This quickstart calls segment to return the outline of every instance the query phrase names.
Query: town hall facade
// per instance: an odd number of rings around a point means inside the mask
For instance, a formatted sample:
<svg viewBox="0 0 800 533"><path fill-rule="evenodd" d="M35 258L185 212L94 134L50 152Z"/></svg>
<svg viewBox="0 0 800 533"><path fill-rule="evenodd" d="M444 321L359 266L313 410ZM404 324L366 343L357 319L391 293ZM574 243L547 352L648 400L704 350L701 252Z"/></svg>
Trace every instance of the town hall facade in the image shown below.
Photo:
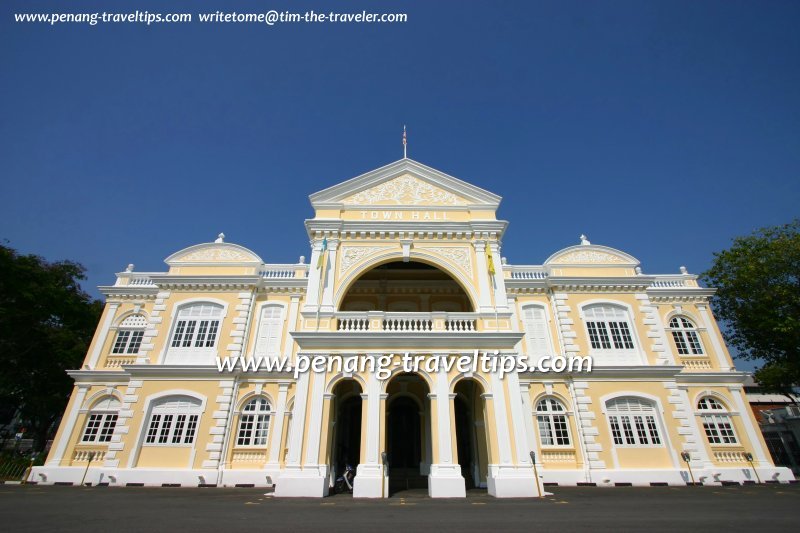
<svg viewBox="0 0 800 533"><path fill-rule="evenodd" d="M501 197L406 158L311 195L314 217L305 221L312 252L296 264L270 264L244 246L226 242L224 237L178 251L166 259L166 272L136 272L132 264L102 291L107 302L82 368L70 372L75 387L44 466L34 468L30 480L43 484L88 482L116 486L274 486L276 496L324 496L348 463L356 468L354 497L381 498L406 488L426 488L432 497L463 497L468 489L485 488L496 497L538 496L547 484L613 486L761 480L789 482L791 471L774 467L742 390L746 374L735 369L708 303L715 290L701 287L683 267L677 274L650 275L631 254L581 238L580 243L557 251L537 266L506 262L500 245L508 223L495 217ZM350 357L410 355L428 357L471 355L476 352L521 355L532 364L550 355L591 356L593 369L568 372L447 370L405 372L394 364L387 377L373 371L293 373L287 370L219 371L217 360L236 356L296 360L299 356Z"/></svg>

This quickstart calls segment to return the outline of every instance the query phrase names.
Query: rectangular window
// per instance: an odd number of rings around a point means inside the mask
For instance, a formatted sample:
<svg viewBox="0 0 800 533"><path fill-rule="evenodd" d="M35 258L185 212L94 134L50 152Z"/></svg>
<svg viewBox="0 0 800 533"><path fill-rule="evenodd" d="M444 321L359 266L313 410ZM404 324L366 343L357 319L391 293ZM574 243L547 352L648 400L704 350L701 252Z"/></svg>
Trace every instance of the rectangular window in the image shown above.
<svg viewBox="0 0 800 533"><path fill-rule="evenodd" d="M556 444L561 446L565 446L570 444L570 442L566 417L565 415L553 415L553 422L555 433Z"/></svg>
<svg viewBox="0 0 800 533"><path fill-rule="evenodd" d="M140 330L132 331L129 344L126 353L131 354L138 353L140 347L142 342L144 331Z"/></svg>
<svg viewBox="0 0 800 533"><path fill-rule="evenodd" d="M614 443L616 445L620 445L624 444L621 433L618 418L615 416L611 416L609 417Z"/></svg>
<svg viewBox="0 0 800 533"><path fill-rule="evenodd" d="M197 428L198 415L191 414L154 414L152 416L145 443L150 444L189 444L193 443Z"/></svg>
<svg viewBox="0 0 800 533"><path fill-rule="evenodd" d="M702 355L703 351L697 334L695 331L687 331L686 334L688 342L691 348L693 354Z"/></svg>
<svg viewBox="0 0 800 533"><path fill-rule="evenodd" d="M117 421L118 415L116 414L106 414L99 436L97 440L100 442L110 442Z"/></svg>
<svg viewBox="0 0 800 533"><path fill-rule="evenodd" d="M609 419L613 440L615 445L643 446L651 445L660 445L661 441L656 422L654 417L649 415L610 415Z"/></svg>
<svg viewBox="0 0 800 533"><path fill-rule="evenodd" d="M132 331L126 330L120 330L117 335L115 343L112 349L112 354L119 354L126 353L126 348L131 332Z"/></svg>
<svg viewBox="0 0 800 533"><path fill-rule="evenodd" d="M611 331L614 342L614 347L617 349L633 349L634 347L628 324L625 322L609 322L608 325Z"/></svg>
<svg viewBox="0 0 800 533"><path fill-rule="evenodd" d="M152 415L150 424L145 442L148 443L155 443L156 437L158 434L158 430L160 423L161 419L161 415L156 414Z"/></svg>
<svg viewBox="0 0 800 533"><path fill-rule="evenodd" d="M673 331L672 333L679 355L688 355L689 351L688 347L681 332L677 331Z"/></svg>
<svg viewBox="0 0 800 533"><path fill-rule="evenodd" d="M82 441L85 442L92 442L94 441L101 423L102 418L103 414L90 414L83 436Z"/></svg>
<svg viewBox="0 0 800 533"><path fill-rule="evenodd" d="M586 323L589 333L591 345L593 349L611 349L611 344L603 322L597 322L591 321Z"/></svg>

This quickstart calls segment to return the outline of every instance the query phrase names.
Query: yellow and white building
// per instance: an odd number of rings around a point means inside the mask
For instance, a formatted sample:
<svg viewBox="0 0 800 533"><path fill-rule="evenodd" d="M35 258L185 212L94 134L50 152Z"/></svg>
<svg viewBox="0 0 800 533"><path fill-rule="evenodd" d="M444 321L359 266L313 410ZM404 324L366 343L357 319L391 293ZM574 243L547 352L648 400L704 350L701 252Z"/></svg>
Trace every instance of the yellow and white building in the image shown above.
<svg viewBox="0 0 800 533"><path fill-rule="evenodd" d="M406 158L311 195L314 217L305 222L312 249L309 263L269 264L248 248L218 240L180 250L166 259L167 272L120 272L114 285L100 288L108 301L82 368L70 372L76 384L45 466L35 468L31 479L40 483L87 482L115 485L275 485L277 496L324 496L346 463L356 466L355 497L381 497L405 487L426 487L432 497L458 497L471 487L485 487L497 497L536 496L543 483L615 485L684 484L692 479L681 452L688 452L694 480L708 484L759 479L785 482L794 478L788 469L774 467L742 390L745 374L735 370L708 303L715 290L700 287L692 274L650 275L627 253L586 241L556 252L539 265L513 265L501 256L501 242L508 223L495 217L501 197ZM370 371L314 372L219 370L216 359L234 356L295 359L309 354L344 358L407 353L424 358L470 354L475 351L524 355L532 363L549 354L593 356L592 371L557 373L438 370L407 373L394 366L387 380Z"/></svg>

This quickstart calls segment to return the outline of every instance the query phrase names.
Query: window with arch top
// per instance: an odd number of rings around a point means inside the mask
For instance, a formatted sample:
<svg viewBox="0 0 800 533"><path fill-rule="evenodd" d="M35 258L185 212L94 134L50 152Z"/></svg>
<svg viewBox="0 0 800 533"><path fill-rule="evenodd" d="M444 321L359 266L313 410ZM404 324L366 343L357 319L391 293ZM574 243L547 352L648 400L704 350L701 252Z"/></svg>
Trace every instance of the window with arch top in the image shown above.
<svg viewBox="0 0 800 533"><path fill-rule="evenodd" d="M182 306L178 312L170 348L213 348L216 344L223 309L221 305L210 303L199 303Z"/></svg>
<svg viewBox="0 0 800 533"><path fill-rule="evenodd" d="M737 444L737 439L731 419L730 414L725 406L718 400L711 396L704 396L700 398L697 406L706 436L710 444Z"/></svg>
<svg viewBox="0 0 800 533"><path fill-rule="evenodd" d="M540 399L536 406L536 413L539 431L541 446L568 446L571 444L568 426L566 411L561 402L556 399L551 397Z"/></svg>
<svg viewBox="0 0 800 533"><path fill-rule="evenodd" d="M653 402L637 397L622 397L610 400L606 404L606 409L614 445L619 446L634 447L657 446L663 445L657 418L657 413Z"/></svg>
<svg viewBox="0 0 800 533"><path fill-rule="evenodd" d="M151 445L186 445L194 443L202 404L200 400L189 396L176 395L163 398L155 403L152 409L144 444Z"/></svg>
<svg viewBox="0 0 800 533"><path fill-rule="evenodd" d="M112 396L106 396L95 403L92 407L88 415L86 425L80 441L86 443L103 443L110 442L118 419L118 414L121 404L119 400Z"/></svg>
<svg viewBox="0 0 800 533"><path fill-rule="evenodd" d="M679 355L703 355L704 353L699 337L697 328L693 322L684 316L674 316L669 323L669 327Z"/></svg>
<svg viewBox="0 0 800 533"><path fill-rule="evenodd" d="M141 345L147 324L146 318L138 313L127 317L120 323L117 329L117 334L112 348L111 353L115 355L126 354L137 354Z"/></svg>
<svg viewBox="0 0 800 533"><path fill-rule="evenodd" d="M272 412L270 404L267 398L263 397L257 397L247 402L242 410L240 417L237 438L237 446L267 446L267 442L270 422Z"/></svg>
<svg viewBox="0 0 800 533"><path fill-rule="evenodd" d="M590 346L590 352L595 358L597 364L613 365L617 364L622 365L641 364L641 357L636 347L631 315L625 306L609 303L590 304L581 309Z"/></svg>

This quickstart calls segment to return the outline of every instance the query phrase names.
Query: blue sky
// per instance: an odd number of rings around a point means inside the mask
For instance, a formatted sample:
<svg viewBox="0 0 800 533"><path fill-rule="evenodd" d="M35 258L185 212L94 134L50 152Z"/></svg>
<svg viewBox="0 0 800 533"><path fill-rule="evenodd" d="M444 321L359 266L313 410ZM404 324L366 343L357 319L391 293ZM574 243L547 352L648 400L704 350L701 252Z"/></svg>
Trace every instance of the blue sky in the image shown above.
<svg viewBox="0 0 800 533"><path fill-rule="evenodd" d="M514 264L538 263L585 232L593 242L623 249L641 260L646 273L676 273L681 264L698 273L736 236L797 217L800 191L800 3L791 1L544 2L394 1L64 1L5 1L0 9L0 236L20 251L79 261L88 267L87 289L113 282L113 274L132 261L140 271L164 269L163 258L182 247L212 239L219 232L259 253L267 262L293 262L309 252L303 221L312 215L308 194L401 158L401 126L408 124L410 157L504 196L499 215L511 223L502 252ZM408 13L409 23L393 25L96 25L21 25L13 22L13 12L82 10L169 11L366 10Z"/></svg>

